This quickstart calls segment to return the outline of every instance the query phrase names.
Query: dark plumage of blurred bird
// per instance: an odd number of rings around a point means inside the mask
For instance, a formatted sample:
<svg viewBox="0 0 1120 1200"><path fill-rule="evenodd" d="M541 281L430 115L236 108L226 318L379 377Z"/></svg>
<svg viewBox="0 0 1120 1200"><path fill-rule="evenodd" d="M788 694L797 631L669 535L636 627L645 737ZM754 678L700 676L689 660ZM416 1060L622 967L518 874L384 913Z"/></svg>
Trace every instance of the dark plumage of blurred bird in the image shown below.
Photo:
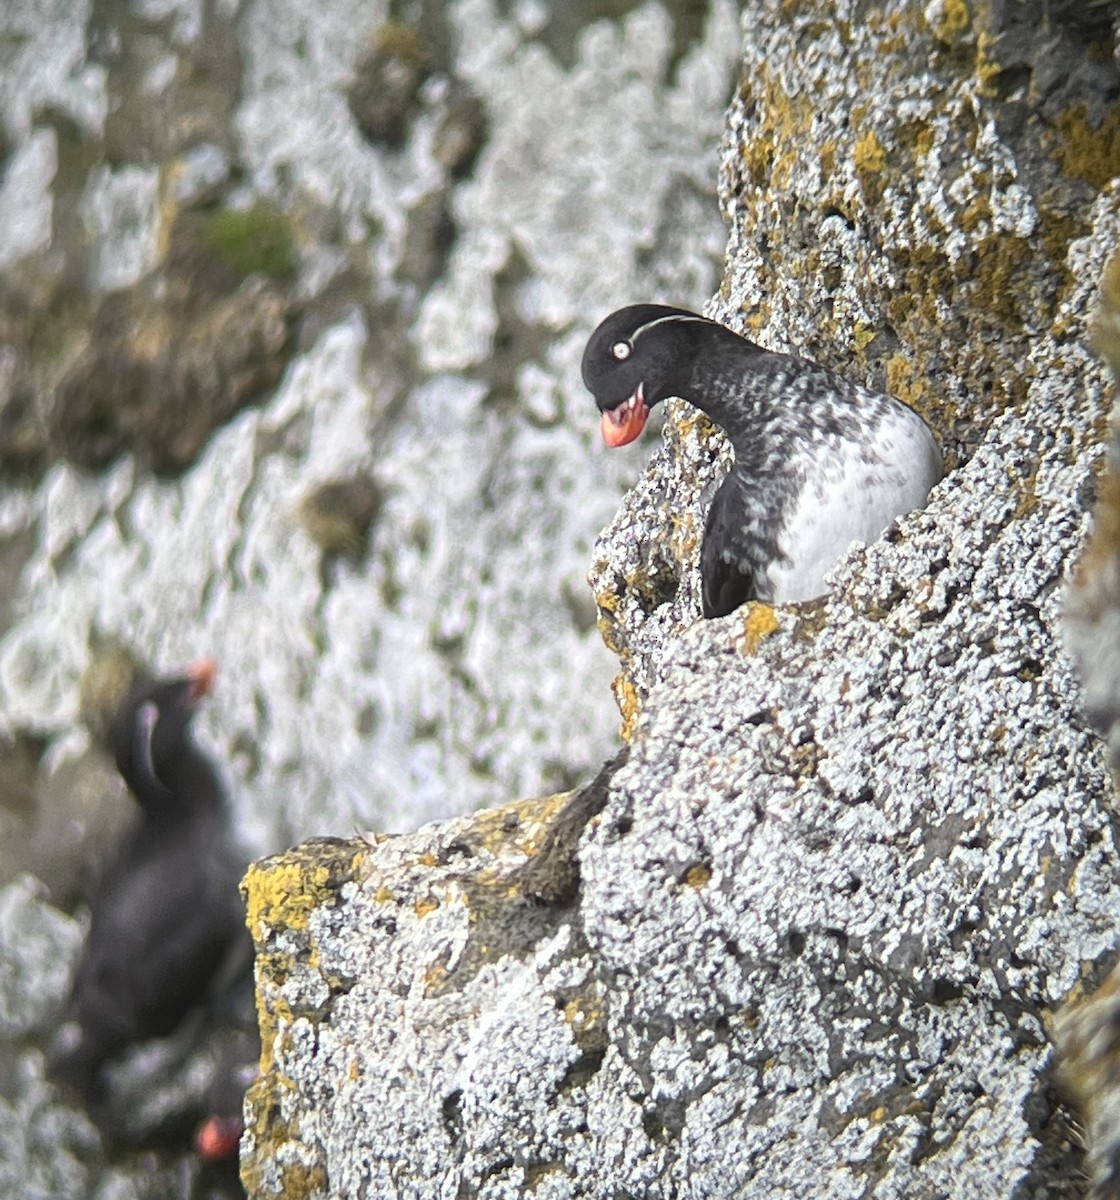
<svg viewBox="0 0 1120 1200"><path fill-rule="evenodd" d="M190 723L198 701L212 690L217 668L211 659L189 666L180 678L138 680L110 724L109 739L117 767L140 808L139 819L123 838L93 894L88 939L75 976L70 1012L80 1031L79 1041L52 1065L56 1077L78 1089L95 1118L105 1098L104 1066L137 1042L169 1035L228 976L236 975L251 954L238 887L245 865L235 846L226 799L217 771L192 740Z"/></svg>
<svg viewBox="0 0 1120 1200"><path fill-rule="evenodd" d="M896 518L921 506L943 473L941 451L925 420L901 401L849 382L817 364L785 354L767 351L714 321L686 310L658 305L635 305L613 312L593 332L583 356L582 375L601 412L601 433L608 446L624 445L638 437L654 404L671 396L688 400L725 431L734 448L735 464L715 494L707 517L701 555L703 616L724 616L748 600L779 603L812 599L826 591L824 579L853 541L874 542Z"/></svg>

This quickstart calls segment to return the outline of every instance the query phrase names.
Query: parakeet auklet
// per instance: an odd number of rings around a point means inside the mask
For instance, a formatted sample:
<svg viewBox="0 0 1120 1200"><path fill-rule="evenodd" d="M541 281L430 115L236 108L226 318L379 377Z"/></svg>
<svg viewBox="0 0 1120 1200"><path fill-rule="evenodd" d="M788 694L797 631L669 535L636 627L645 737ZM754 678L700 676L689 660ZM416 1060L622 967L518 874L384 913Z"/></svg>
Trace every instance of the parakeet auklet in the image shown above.
<svg viewBox="0 0 1120 1200"><path fill-rule="evenodd" d="M139 821L124 839L92 897L90 931L73 987L71 1013L80 1028L80 1041L54 1066L56 1076L77 1086L94 1113L103 1099L102 1066L135 1042L171 1034L190 1010L199 1005L222 970L248 947L238 887L243 865L234 848L225 796L216 771L192 740L189 727L196 702L213 688L215 664L206 659L189 667L182 678L141 681L132 689L114 719L109 736L118 769L141 809Z"/></svg>
<svg viewBox="0 0 1120 1200"><path fill-rule="evenodd" d="M635 305L613 312L593 332L582 359L582 378L598 403L603 438L610 447L627 444L639 435L653 405L670 396L690 401L726 432L734 450L735 464L716 493L708 513L701 553L702 601L704 617L725 616L747 600L781 603L814 598L825 591L824 577L853 541L873 542L896 518L922 505L943 471L940 449L925 421L901 401L849 382L817 364L785 354L767 351L718 323L686 310L658 305Z"/></svg>

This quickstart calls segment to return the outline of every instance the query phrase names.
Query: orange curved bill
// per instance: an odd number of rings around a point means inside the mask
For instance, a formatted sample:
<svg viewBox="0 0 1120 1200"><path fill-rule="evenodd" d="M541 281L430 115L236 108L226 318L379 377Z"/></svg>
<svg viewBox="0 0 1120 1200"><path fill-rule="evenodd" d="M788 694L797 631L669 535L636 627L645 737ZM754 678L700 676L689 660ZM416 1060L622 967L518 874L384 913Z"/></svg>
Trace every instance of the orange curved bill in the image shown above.
<svg viewBox="0 0 1120 1200"><path fill-rule="evenodd" d="M601 413L601 431L602 437L607 446L613 448L630 443L640 435L649 416L649 407L645 404L642 387L637 390L627 401L613 409Z"/></svg>
<svg viewBox="0 0 1120 1200"><path fill-rule="evenodd" d="M204 1162L219 1162L230 1157L237 1152L241 1135L243 1131L243 1122L241 1117L224 1118L212 1116L203 1122L196 1132L195 1139L196 1152Z"/></svg>

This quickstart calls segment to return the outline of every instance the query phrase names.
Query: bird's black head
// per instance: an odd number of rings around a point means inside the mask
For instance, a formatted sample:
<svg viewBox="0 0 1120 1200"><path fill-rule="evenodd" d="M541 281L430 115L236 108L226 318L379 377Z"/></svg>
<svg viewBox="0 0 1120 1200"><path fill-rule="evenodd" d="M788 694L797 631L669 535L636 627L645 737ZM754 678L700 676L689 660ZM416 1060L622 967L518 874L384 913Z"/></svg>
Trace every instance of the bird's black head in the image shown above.
<svg viewBox="0 0 1120 1200"><path fill-rule="evenodd" d="M654 404L677 393L705 340L700 334L711 328L723 328L696 313L668 306L644 304L625 307L608 316L591 335L582 360L582 377L603 415L602 435L609 446L624 445L638 437Z"/></svg>
<svg viewBox="0 0 1120 1200"><path fill-rule="evenodd" d="M193 771L201 757L190 739L189 726L198 701L212 690L216 677L216 665L210 658L193 663L181 677L166 679L142 679L132 689L114 718L109 736L118 770L144 809L152 814L174 804L182 776Z"/></svg>

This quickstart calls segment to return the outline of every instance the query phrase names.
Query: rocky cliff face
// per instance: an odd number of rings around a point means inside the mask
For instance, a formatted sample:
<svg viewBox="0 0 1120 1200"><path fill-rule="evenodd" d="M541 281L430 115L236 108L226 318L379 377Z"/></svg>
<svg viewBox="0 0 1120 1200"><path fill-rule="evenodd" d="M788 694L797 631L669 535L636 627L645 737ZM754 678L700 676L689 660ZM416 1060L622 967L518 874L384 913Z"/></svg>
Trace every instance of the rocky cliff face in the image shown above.
<svg viewBox="0 0 1120 1200"><path fill-rule="evenodd" d="M599 449L576 368L584 339L598 318L639 291L699 306L715 287L725 238L715 198L715 146L739 57L734 6L617 5L505 6L471 0L445 5L246 3L4 4L0 18L0 901L28 927L0 929L0 992L11 1013L0 1025L0 1110L5 1128L0 1192L168 1197L211 1186L166 1147L189 1142L183 1097L200 1091L213 1057L153 1060L133 1131L159 1139L161 1155L107 1159L94 1130L43 1081L43 1047L53 1038L82 929L81 896L128 804L92 743L94 684L121 652L164 671L206 652L220 661L220 682L199 734L228 777L247 855L267 854L315 833L399 829L579 782L616 744L610 672L584 576L595 538L640 466Z"/></svg>
<svg viewBox="0 0 1120 1200"><path fill-rule="evenodd" d="M915 403L940 433L952 468L926 507L838 564L826 599L778 610L753 605L721 621L699 622L695 564L704 506L728 454L716 434L683 405L667 425L665 443L598 543L592 574L601 631L620 661L615 686L630 756L600 780L606 802L579 846L580 890L568 906L532 904L521 887L566 799L530 801L398 837L311 844L253 868L247 880L266 1050L242 1165L251 1196L1076 1196L1086 1189L1084 1145L1056 1084L1049 1021L1063 1000L1095 986L1116 953L1120 896L1112 781L1061 637L1066 582L1085 545L1104 452L1112 387L1087 338L1099 278L1117 239L1113 31L1104 8L758 3L744 6L744 62L721 153L721 202L730 227L726 278L709 312L770 346L793 347Z"/></svg>

